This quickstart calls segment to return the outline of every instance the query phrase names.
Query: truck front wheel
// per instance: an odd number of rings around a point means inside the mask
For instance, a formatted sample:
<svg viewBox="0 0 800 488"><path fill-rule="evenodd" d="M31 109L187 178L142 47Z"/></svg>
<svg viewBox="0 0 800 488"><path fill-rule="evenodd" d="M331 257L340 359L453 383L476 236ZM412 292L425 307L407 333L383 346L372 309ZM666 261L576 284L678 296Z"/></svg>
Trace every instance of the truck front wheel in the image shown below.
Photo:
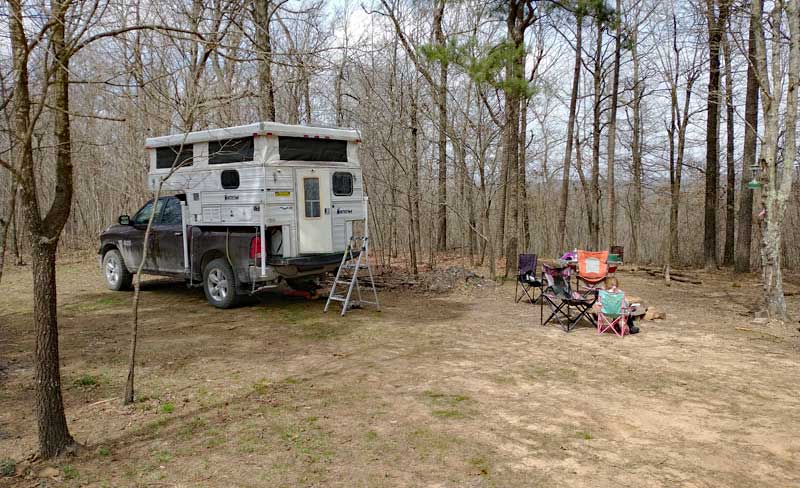
<svg viewBox="0 0 800 488"><path fill-rule="evenodd" d="M127 270L122 257L117 249L111 249L103 255L102 267L107 287L115 291L130 290L132 282L132 274Z"/></svg>
<svg viewBox="0 0 800 488"><path fill-rule="evenodd" d="M224 259L218 258L209 262L204 269L204 290L208 303L218 308L229 308L235 306L238 298L236 293L235 278L229 263Z"/></svg>

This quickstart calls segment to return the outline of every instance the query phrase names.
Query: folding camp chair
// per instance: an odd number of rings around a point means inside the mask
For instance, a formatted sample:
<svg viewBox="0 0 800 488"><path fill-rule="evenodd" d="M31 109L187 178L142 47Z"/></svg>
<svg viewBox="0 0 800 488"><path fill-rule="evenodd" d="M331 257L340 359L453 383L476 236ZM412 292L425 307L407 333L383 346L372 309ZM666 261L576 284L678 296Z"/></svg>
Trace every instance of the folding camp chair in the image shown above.
<svg viewBox="0 0 800 488"><path fill-rule="evenodd" d="M567 267L558 268L542 264L542 274L546 282L541 298L540 318L543 318L543 309L546 301L551 312L547 320L542 320L542 326L546 325L555 318L565 332L571 331L583 317L593 324L596 324L589 313L595 301L595 297L585 297L576 292L571 290L570 282L571 268ZM570 313L572 307L578 311L577 316L572 317Z"/></svg>
<svg viewBox="0 0 800 488"><path fill-rule="evenodd" d="M605 280L608 274L608 251L594 252L579 250L577 251L579 292L586 296L590 293L596 294L598 290L605 288Z"/></svg>
<svg viewBox="0 0 800 488"><path fill-rule="evenodd" d="M599 335L610 330L620 337L630 333L628 324L630 312L630 308L625 300L625 293L615 288L611 290L600 290L598 295L599 305L599 309L597 313L597 329Z"/></svg>
<svg viewBox="0 0 800 488"><path fill-rule="evenodd" d="M610 275L614 275L619 267L623 266L624 256L624 246L611 246L609 251L608 262L608 270Z"/></svg>
<svg viewBox="0 0 800 488"><path fill-rule="evenodd" d="M538 257L534 254L520 254L518 257L518 267L517 280L515 284L515 303L517 303L526 296L532 305L535 301L535 289L539 289L541 298L542 281L536 277L536 270ZM518 290L521 285L522 294Z"/></svg>

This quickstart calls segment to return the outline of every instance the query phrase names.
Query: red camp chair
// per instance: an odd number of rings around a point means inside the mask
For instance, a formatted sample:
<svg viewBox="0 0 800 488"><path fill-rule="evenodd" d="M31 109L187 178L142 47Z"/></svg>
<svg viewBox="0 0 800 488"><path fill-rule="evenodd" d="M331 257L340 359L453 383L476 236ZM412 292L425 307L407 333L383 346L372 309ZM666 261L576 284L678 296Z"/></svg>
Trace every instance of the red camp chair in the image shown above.
<svg viewBox="0 0 800 488"><path fill-rule="evenodd" d="M605 280L608 274L608 251L593 252L578 250L577 253L579 290L582 294L595 293L599 290L605 288ZM583 286L580 286L582 282Z"/></svg>

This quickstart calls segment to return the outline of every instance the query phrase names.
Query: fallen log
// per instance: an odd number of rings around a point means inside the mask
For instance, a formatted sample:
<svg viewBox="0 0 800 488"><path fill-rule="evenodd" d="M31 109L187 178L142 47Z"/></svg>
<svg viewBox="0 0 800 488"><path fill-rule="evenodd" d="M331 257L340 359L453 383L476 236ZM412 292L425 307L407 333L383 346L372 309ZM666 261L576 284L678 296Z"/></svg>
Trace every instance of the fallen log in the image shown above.
<svg viewBox="0 0 800 488"><path fill-rule="evenodd" d="M697 279L691 278L685 275L677 275L671 272L670 275L670 280L685 283L700 285L702 284L702 281ZM663 271L647 271L648 275L662 279L664 278Z"/></svg>

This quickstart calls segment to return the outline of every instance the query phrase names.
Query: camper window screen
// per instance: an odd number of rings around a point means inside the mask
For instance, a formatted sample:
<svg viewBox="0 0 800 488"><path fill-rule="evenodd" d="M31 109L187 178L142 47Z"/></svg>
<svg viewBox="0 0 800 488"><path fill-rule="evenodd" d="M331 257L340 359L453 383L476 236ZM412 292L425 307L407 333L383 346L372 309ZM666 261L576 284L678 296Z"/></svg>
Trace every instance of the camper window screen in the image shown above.
<svg viewBox="0 0 800 488"><path fill-rule="evenodd" d="M353 174L346 172L335 172L332 177L332 182L333 192L335 196L351 196L353 193Z"/></svg>
<svg viewBox="0 0 800 488"><path fill-rule="evenodd" d="M347 162L347 141L338 140L296 137L279 137L279 155L281 160L290 161L313 161L336 162Z"/></svg>
<svg viewBox="0 0 800 488"><path fill-rule="evenodd" d="M254 156L254 141L253 137L245 137L247 138L228 139L208 142L209 158L209 164L222 164L252 161Z"/></svg>
<svg viewBox="0 0 800 488"><path fill-rule="evenodd" d="M193 145L187 144L182 147L179 145L176 146L162 147L156 149L156 169L168 169L179 166L183 167L192 165L193 151Z"/></svg>
<svg viewBox="0 0 800 488"><path fill-rule="evenodd" d="M319 178L304 178L303 182L304 190L305 214L305 218L317 218L321 216L320 205L320 199Z"/></svg>

